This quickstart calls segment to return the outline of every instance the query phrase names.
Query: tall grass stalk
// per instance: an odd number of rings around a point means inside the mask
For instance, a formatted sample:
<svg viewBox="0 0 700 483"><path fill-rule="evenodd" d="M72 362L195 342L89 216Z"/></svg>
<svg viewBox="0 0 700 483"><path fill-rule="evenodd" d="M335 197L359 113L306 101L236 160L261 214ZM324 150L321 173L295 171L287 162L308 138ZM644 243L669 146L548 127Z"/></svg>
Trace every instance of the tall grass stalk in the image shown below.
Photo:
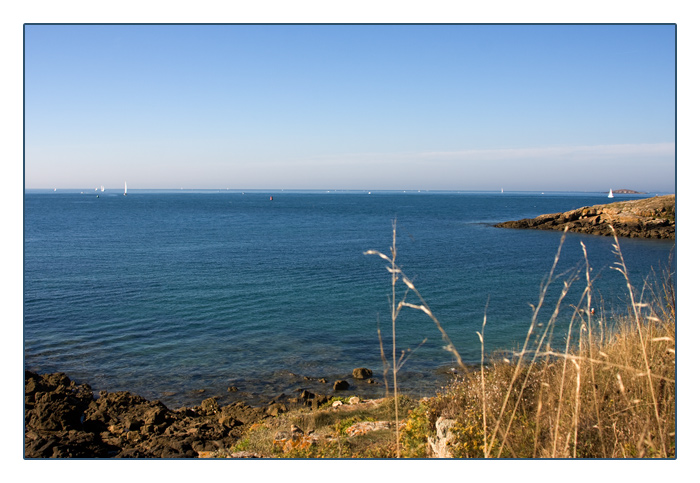
<svg viewBox="0 0 700 483"><path fill-rule="evenodd" d="M522 349L519 354L518 360L500 410L490 442L486 450L487 454L490 454L496 441L498 431L504 416L509 399L524 362L524 358L530 339L536 328L538 315L544 302L546 293L554 278L555 271L559 260L568 229L568 225L564 230L555 257L554 261L547 278L540 288L540 295L538 305L533 308L533 314L529 328ZM506 436L515 416L515 410L514 410L508 423L508 427L505 431ZM522 394L522 390L516 403L516 409ZM503 444L499 450L498 456L500 456L504 446ZM550 324L553 323L553 318L550 318ZM525 381L521 387L525 389ZM543 336L540 341L544 340Z"/></svg>
<svg viewBox="0 0 700 483"><path fill-rule="evenodd" d="M486 408L486 398L485 375L485 365L484 367L485 350L484 337L487 318L485 309L481 332L476 331L480 341L481 349L481 355L480 368L481 380L482 402L483 445L484 457L488 458L489 456L487 440L487 431ZM487 301L487 308L488 306L488 299Z"/></svg>
<svg viewBox="0 0 700 483"><path fill-rule="evenodd" d="M389 366L384 352L382 336L381 331L379 324L379 319L377 322L377 329L380 349L380 353L383 364L383 376L385 387L385 397L389 397L389 387L387 375L388 375Z"/></svg>
<svg viewBox="0 0 700 483"><path fill-rule="evenodd" d="M585 262L586 286L585 290L586 300L586 306L587 330L589 354L590 361L594 359L593 348L593 330L592 317L593 313L592 300L592 288L591 269L585 244L581 240L580 244L582 248ZM603 440L602 426L600 414L600 407L597 394L598 390L596 382L595 371L591 366L591 372L592 390L594 406L597 421L596 426L601 444ZM603 458L607 458L604 444L602 444Z"/></svg>
<svg viewBox="0 0 700 483"><path fill-rule="evenodd" d="M403 357L397 362L396 323L400 312L404 307L424 312L435 324L442 335L443 340L447 343L446 349L454 355L459 366L466 372L467 368L458 352L440 323L432 312L420 293L415 286L396 263L397 252L396 243L396 219L392 224L392 233L391 258L378 250L368 250L363 253L367 255L376 255L390 264L387 269L391 275L391 308L392 330L392 361L393 385L395 408L396 446L396 455L399 459L401 455L399 420L399 406L398 373L402 365ZM397 304L396 291L396 285L400 277L407 288L402 299ZM420 305L410 303L405 301L410 292L415 294L420 301Z"/></svg>
<svg viewBox="0 0 700 483"><path fill-rule="evenodd" d="M667 455L662 429L661 420L658 410L658 405L652 379L652 374L646 349L639 310L642 307L647 305L635 302L634 294L622 253L617 235L612 225L610 225L615 241L614 246L614 251L619 260L613 268L621 273L625 280L629 295L635 323L640 341L640 346L644 361L646 375L649 386L649 390L653 403L659 437L662 447L663 456L666 457Z"/></svg>

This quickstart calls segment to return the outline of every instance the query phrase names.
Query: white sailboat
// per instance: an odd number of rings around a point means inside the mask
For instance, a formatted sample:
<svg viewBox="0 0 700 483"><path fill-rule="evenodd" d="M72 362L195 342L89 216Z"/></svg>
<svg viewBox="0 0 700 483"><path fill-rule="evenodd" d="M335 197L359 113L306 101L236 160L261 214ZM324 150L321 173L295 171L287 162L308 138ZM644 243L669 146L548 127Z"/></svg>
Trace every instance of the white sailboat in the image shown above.
<svg viewBox="0 0 700 483"><path fill-rule="evenodd" d="M613 192L611 188L608 195L608 198L614 198Z"/></svg>
<svg viewBox="0 0 700 483"><path fill-rule="evenodd" d="M124 192L124 196L128 195L127 194L127 184L125 181Z"/></svg>

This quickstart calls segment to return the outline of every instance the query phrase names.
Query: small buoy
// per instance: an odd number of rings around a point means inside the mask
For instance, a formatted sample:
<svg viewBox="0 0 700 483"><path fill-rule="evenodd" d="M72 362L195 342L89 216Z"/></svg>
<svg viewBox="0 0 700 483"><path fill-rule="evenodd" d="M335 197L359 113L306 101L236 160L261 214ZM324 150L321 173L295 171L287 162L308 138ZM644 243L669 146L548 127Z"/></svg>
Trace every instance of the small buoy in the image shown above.
<svg viewBox="0 0 700 483"><path fill-rule="evenodd" d="M269 200L272 201L273 201L273 196L270 196Z"/></svg>

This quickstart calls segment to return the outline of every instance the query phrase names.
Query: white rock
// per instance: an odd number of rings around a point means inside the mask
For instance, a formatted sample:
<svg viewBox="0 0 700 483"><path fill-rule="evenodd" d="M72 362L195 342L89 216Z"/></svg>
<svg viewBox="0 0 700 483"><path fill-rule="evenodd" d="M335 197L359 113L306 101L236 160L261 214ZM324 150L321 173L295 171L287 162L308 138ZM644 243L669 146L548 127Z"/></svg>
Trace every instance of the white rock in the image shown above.
<svg viewBox="0 0 700 483"><path fill-rule="evenodd" d="M451 444L455 437L451 430L455 423L455 420L439 417L436 423L436 431L437 433L435 438L429 437L428 442L435 458L452 458L453 456L450 450Z"/></svg>

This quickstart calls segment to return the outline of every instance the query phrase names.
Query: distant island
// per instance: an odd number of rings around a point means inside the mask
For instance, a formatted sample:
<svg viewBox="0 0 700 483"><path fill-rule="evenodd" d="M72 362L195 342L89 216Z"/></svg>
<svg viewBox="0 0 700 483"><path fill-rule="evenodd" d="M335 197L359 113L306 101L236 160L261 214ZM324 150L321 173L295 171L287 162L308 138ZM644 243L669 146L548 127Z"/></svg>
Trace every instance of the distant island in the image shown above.
<svg viewBox="0 0 700 483"><path fill-rule="evenodd" d="M634 190L626 189L619 189L615 190L612 190L613 194L645 194L645 192L639 192Z"/></svg>
<svg viewBox="0 0 700 483"><path fill-rule="evenodd" d="M654 238L659 239L675 239L675 195L664 195L645 199L614 202L580 208L562 213L544 214L532 219L526 219L497 223L496 227L507 228L557 230L563 230L567 227L572 232L609 236L613 234L610 225L614 228L616 235L623 237Z"/></svg>

